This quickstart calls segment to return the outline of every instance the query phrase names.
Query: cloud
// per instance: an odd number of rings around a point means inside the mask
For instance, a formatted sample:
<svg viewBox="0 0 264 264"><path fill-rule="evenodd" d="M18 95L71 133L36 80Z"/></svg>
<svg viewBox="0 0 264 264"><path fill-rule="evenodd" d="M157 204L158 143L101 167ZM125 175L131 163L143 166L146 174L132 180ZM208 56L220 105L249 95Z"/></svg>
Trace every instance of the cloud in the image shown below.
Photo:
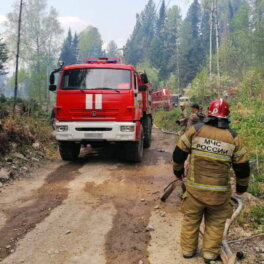
<svg viewBox="0 0 264 264"><path fill-rule="evenodd" d="M90 24L87 20L83 20L77 17L67 16L63 17L58 17L58 19L61 24L61 25L65 32L66 35L70 27L72 32L72 33L77 32L78 33L85 29L86 27L90 25Z"/></svg>
<svg viewBox="0 0 264 264"><path fill-rule="evenodd" d="M7 21L7 17L4 15L0 15L0 24L6 21Z"/></svg>
<svg viewBox="0 0 264 264"><path fill-rule="evenodd" d="M4 15L0 15L0 33L4 31L4 24L3 26L4 22L8 21L7 20L7 17Z"/></svg>

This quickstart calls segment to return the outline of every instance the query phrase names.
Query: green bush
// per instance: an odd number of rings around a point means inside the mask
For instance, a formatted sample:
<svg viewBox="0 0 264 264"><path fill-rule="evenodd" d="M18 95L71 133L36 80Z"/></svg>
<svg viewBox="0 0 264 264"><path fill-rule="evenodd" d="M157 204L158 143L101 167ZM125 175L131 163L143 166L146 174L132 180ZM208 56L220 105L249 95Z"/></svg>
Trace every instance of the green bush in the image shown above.
<svg viewBox="0 0 264 264"><path fill-rule="evenodd" d="M32 117L37 118L45 119L49 119L50 115L50 112L45 110L43 106L44 105L41 105L34 100L27 100L19 98L17 98L16 103L18 105L22 106L23 110L23 115ZM8 98L1 95L0 100L1 105L1 109L4 109L9 112L10 115L13 110L14 100L14 98Z"/></svg>
<svg viewBox="0 0 264 264"><path fill-rule="evenodd" d="M242 212L242 213L238 218L238 224L244 227L246 222L248 226L248 227L256 231L256 233L263 233L264 231L264 208L263 206L255 205L256 206L252 206L246 211Z"/></svg>
<svg viewBox="0 0 264 264"><path fill-rule="evenodd" d="M262 189L259 183L257 182L252 182L254 183L250 183L248 188L248 192L255 196L255 197L262 198L263 198L263 194Z"/></svg>
<svg viewBox="0 0 264 264"><path fill-rule="evenodd" d="M254 100L240 98L232 103L231 119L235 122L232 122L232 127L240 134L247 149L250 155L251 171L251 183L249 186L248 192L259 198L264 198L264 191L262 185L258 184L258 182L264 182L264 140L263 142L264 134L263 110L264 106L263 102ZM242 104L242 109L238 110L235 107L238 101Z"/></svg>
<svg viewBox="0 0 264 264"><path fill-rule="evenodd" d="M175 108L170 111L168 111L158 110L154 112L154 123L159 127L176 132L176 131L180 130L180 127L174 122L179 118L180 114L180 110L179 108Z"/></svg>

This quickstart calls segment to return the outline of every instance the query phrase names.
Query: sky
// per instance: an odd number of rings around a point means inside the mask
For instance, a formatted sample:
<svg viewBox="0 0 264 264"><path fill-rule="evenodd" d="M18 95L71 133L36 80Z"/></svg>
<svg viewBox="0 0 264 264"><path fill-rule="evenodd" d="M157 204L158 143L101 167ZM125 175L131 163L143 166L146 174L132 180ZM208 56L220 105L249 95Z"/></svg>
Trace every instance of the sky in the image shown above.
<svg viewBox="0 0 264 264"><path fill-rule="evenodd" d="M47 0L48 7L53 6L59 13L59 20L66 33L70 27L72 31L78 33L90 25L97 27L104 42L107 43L113 40L121 47L125 44L132 32L136 21L136 13L140 13L144 8L148 1L149 0ZM1 0L0 9L0 25L6 20L5 15L12 10L13 3L19 0ZM185 16L190 0L168 0L164 2L169 6L176 5L180 6L183 16ZM157 6L160 4L161 0L154 0ZM4 29L1 25L0 30ZM28 0L22 0L26 3Z"/></svg>

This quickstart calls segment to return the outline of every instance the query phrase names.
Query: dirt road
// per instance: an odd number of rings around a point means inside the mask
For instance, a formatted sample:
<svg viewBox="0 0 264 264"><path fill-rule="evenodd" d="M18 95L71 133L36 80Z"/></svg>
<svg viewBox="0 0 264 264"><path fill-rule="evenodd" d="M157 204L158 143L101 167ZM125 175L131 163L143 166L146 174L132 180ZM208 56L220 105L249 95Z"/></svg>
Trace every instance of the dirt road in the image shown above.
<svg viewBox="0 0 264 264"><path fill-rule="evenodd" d="M155 129L153 135L153 143L151 149L145 150L144 161L140 164L121 163L116 157L116 150L113 146L99 153L87 150L77 162L71 163L58 160L47 164L24 179L2 189L0 196L0 259L3 264L19 263L34 264L72 263L85 264L136 264L140 263L149 264L195 264L204 263L198 258L186 261L182 258L179 244L181 215L180 208L179 190L175 191L166 203L161 203L160 198L163 188L174 179L172 172L171 156L176 140L173 135L166 135Z"/></svg>

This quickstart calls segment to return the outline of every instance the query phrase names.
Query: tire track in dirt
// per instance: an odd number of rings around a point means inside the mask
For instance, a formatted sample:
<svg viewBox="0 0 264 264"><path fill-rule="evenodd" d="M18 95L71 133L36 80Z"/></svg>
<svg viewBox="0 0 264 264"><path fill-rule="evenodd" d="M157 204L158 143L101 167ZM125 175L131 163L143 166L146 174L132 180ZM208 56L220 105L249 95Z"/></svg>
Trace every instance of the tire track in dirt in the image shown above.
<svg viewBox="0 0 264 264"><path fill-rule="evenodd" d="M166 177L164 177L164 170L161 169L169 166L167 158L171 155L165 151L161 152L147 149L145 157L149 157L140 165L121 165L115 170L111 172L111 179L99 185L90 182L86 184L85 190L97 198L100 204L106 204L110 201L113 203L117 212L113 219L113 227L106 237L105 248L106 264L118 264L123 263L138 264L141 259L145 264L149 264L147 247L151 238L151 233L146 231L152 211L155 206L159 202L161 187L166 185Z"/></svg>
<svg viewBox="0 0 264 264"><path fill-rule="evenodd" d="M0 231L0 261L7 257L16 247L16 243L21 239L46 217L50 215L51 211L62 203L68 197L68 183L78 175L78 170L82 167L82 163L69 163L60 167L53 172L49 174L44 185L36 191L35 195L27 198L35 201L32 204L12 210L7 210L3 212L6 214L7 220L5 226Z"/></svg>

